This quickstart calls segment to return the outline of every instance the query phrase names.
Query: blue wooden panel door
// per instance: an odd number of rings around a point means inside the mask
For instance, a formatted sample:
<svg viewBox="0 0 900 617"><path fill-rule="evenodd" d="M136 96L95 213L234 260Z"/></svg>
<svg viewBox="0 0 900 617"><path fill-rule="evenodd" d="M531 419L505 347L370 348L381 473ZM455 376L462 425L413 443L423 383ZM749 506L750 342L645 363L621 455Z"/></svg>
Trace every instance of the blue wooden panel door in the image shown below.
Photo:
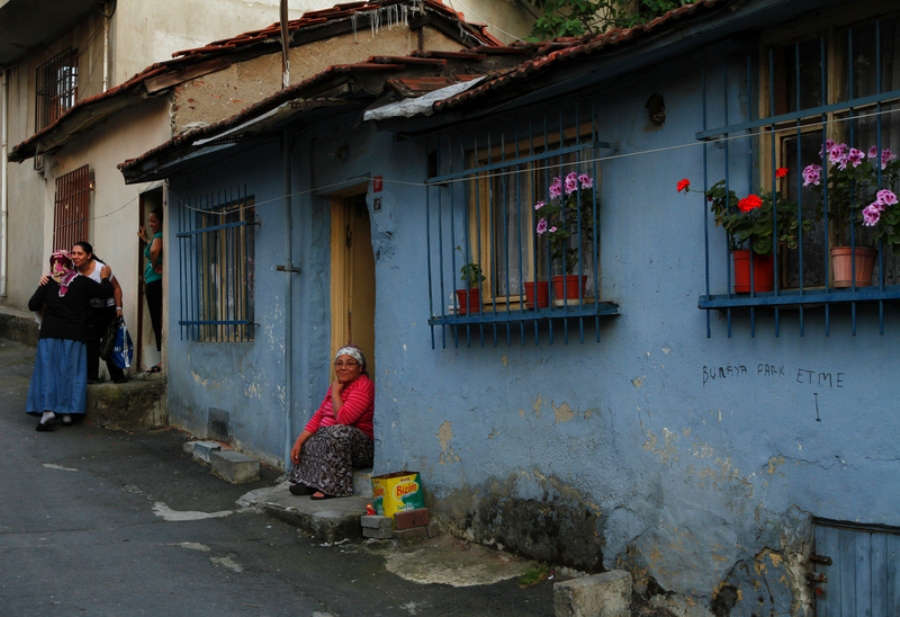
<svg viewBox="0 0 900 617"><path fill-rule="evenodd" d="M826 581L813 583L816 612L816 617L900 617L900 568L897 563L900 552L900 535L883 530L854 528L817 524L815 528L815 555L832 558L832 565L814 564L813 571L818 575L824 575Z"/></svg>

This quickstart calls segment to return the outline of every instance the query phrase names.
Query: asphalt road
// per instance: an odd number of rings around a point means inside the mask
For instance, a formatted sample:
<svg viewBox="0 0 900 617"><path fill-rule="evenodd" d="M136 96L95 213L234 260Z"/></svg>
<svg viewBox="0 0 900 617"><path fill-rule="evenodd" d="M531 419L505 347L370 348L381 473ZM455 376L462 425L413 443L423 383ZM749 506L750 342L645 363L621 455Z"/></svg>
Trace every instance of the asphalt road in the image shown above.
<svg viewBox="0 0 900 617"><path fill-rule="evenodd" d="M241 616L344 617L444 616L553 617L551 582L520 590L514 580L468 587L410 582L385 567L391 549L352 544L325 546L292 527L261 514L240 509L235 502L245 492L273 484L280 472L264 469L261 482L237 486L218 480L181 449L188 436L173 430L129 434L98 429L84 422L49 433L35 432L36 420L23 412L35 351L21 344L0 340L0 617L103 616Z"/></svg>

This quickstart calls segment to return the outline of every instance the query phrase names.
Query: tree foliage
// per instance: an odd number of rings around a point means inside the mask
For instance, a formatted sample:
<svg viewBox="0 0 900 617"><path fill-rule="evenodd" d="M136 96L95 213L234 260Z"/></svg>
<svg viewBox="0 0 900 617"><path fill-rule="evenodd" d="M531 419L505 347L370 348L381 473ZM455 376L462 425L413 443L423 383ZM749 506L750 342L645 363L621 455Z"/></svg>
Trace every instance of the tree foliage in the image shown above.
<svg viewBox="0 0 900 617"><path fill-rule="evenodd" d="M668 11L690 3L692 0L533 0L540 13L531 33L532 40L547 40L559 37L578 37L588 34L597 34L613 28L629 27L652 20Z"/></svg>

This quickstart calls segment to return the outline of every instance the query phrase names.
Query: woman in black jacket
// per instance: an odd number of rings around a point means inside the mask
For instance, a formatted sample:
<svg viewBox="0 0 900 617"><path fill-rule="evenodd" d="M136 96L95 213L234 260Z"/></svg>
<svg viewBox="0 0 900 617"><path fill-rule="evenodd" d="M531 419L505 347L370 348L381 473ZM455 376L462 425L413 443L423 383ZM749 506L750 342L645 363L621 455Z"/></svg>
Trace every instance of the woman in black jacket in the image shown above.
<svg viewBox="0 0 900 617"><path fill-rule="evenodd" d="M111 269L105 265L101 271L101 284L83 276L79 276L70 255L65 251L55 251L50 258L51 279L44 285L40 285L28 303L30 311L43 311L36 358L25 410L31 415L40 416L37 431L52 431L55 425L57 413L61 415L64 424L71 424L73 414L84 414L87 383L86 343L88 339L88 324L91 298L108 298L113 296L113 288L109 280Z"/></svg>

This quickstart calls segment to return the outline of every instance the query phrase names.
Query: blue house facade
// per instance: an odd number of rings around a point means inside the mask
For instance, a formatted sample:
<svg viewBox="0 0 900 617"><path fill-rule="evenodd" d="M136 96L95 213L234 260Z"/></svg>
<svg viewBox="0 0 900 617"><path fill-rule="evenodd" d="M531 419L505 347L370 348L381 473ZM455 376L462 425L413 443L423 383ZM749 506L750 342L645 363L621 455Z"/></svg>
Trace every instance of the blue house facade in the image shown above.
<svg viewBox="0 0 900 617"><path fill-rule="evenodd" d="M528 48L531 59L434 96L427 105L354 103L341 107L307 91L296 103L251 110L223 126L123 166L126 179L169 178L169 407L173 422L198 435L217 436L274 465L284 466L290 445L324 396L336 342L367 340L376 384L376 472L420 471L433 515L453 534L588 571L621 568L633 573L636 593L679 615L888 615L900 607L897 561L900 496L891 486L898 475L893 347L900 332L890 221L896 184L893 152L900 152L899 14L891 2L761 1L739 3L709 1L683 7L644 27ZM875 247L873 272L857 259L845 281L829 255L845 241L850 249ZM748 247L749 283L738 282L733 252ZM862 206L880 201L881 222L865 226ZM573 287L554 289L554 277L576 275ZM716 196L732 218L715 218ZM841 199L854 211L841 220Z"/></svg>

